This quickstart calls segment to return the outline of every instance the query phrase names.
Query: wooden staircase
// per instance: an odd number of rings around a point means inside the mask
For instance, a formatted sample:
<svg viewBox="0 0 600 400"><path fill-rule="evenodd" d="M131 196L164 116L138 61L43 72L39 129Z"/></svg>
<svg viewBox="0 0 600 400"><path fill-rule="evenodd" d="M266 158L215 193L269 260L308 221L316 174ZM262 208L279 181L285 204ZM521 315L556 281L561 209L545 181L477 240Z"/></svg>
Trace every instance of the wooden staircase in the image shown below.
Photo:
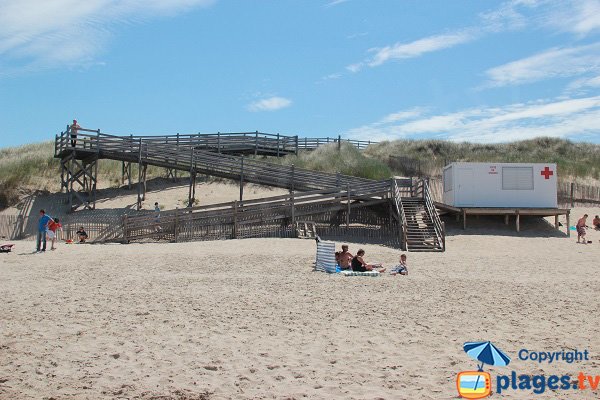
<svg viewBox="0 0 600 400"><path fill-rule="evenodd" d="M431 199L428 186L427 181L423 179L417 181L417 185L413 187L412 180L408 186L405 178L401 180L397 179L393 182L392 194L400 227L400 233L402 247L407 251L445 251L445 231L444 226Z"/></svg>
<svg viewBox="0 0 600 400"><path fill-rule="evenodd" d="M426 206L425 199L417 197L406 197L401 199L406 219L406 246L408 251L442 251L443 247L441 241L439 240L433 220Z"/></svg>

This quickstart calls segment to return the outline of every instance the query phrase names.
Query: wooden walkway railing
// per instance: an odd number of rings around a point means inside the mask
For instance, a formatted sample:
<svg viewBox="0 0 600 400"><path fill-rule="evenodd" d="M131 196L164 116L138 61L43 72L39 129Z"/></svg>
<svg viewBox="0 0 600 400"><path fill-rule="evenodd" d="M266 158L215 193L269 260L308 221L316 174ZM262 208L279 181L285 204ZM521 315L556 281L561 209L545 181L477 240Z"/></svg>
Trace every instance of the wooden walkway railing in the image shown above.
<svg viewBox="0 0 600 400"><path fill-rule="evenodd" d="M293 192L287 195L276 196L239 202L237 201L161 212L157 214L150 212L144 215L126 216L123 221L124 237L125 241L138 240L148 238L157 238L175 241L200 240L204 238L212 238L226 233L228 238L248 237L240 233L250 226L292 226L296 220L310 220L316 216L330 215L343 211L343 219L337 218L335 224L350 227L353 210L387 203L390 193L389 182L380 182L353 188L333 188L308 192Z"/></svg>

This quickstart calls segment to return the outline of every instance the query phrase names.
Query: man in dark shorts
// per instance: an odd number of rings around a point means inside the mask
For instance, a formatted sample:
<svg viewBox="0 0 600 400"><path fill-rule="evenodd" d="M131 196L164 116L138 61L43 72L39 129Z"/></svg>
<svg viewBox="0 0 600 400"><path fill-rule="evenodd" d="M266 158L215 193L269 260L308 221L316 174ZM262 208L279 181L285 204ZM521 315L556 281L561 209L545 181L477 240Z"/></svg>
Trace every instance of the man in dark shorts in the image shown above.
<svg viewBox="0 0 600 400"><path fill-rule="evenodd" d="M341 269L344 270L349 270L351 267L351 262L353 258L353 256L348 250L348 245L344 244L343 246L342 244L342 250L339 255L339 264Z"/></svg>

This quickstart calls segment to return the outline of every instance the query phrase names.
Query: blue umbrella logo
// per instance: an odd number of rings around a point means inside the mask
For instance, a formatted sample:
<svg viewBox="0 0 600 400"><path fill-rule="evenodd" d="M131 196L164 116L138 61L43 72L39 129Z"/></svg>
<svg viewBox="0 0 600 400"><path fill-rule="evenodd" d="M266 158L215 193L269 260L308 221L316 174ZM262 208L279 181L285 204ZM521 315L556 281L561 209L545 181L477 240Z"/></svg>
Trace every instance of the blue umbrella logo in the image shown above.
<svg viewBox="0 0 600 400"><path fill-rule="evenodd" d="M511 359L499 349L489 341L484 342L466 342L463 346L464 350L469 356L482 363L478 366L478 370L483 372L483 365L486 364L496 366L506 366L510 363ZM476 389L479 382L479 376L478 376L474 386Z"/></svg>
<svg viewBox="0 0 600 400"><path fill-rule="evenodd" d="M478 367L480 371L483 371L483 365L486 364L496 366L506 366L510 363L511 359L499 349L489 341L484 342L466 342L463 347L465 352L471 357L482 363Z"/></svg>

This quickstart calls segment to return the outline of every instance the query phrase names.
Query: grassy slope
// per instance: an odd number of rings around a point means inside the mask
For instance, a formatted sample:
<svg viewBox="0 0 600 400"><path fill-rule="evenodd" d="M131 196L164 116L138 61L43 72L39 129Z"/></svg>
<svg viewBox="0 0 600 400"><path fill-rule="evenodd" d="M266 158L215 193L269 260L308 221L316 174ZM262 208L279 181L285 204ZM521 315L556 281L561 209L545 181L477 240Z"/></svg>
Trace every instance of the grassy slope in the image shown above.
<svg viewBox="0 0 600 400"><path fill-rule="evenodd" d="M430 163L439 168L445 160L455 161L536 162L557 162L561 178L573 177L597 183L600 178L600 145L584 143L573 143L562 139L540 138L531 140L502 144L492 144L488 145L428 140L422 141L401 140L371 145L364 153L344 142L339 152L336 143L324 146L312 152L307 152L279 159L270 158L269 161L288 165L293 164L300 168L352 175L375 179L384 179L401 172L390 169L388 161L390 155L400 155L421 160L425 163ZM15 202L21 193L27 190L36 189L55 191L60 188L60 179L59 160L53 158L53 142L44 142L17 147L0 149L0 209ZM99 165L99 179L101 183L116 186L120 184L121 170L121 162L103 160ZM164 169L148 167L148 178L164 176Z"/></svg>
<svg viewBox="0 0 600 400"><path fill-rule="evenodd" d="M600 145L585 143L574 143L566 140L551 138L536 138L536 139L500 144L484 144L462 143L434 140L425 140L421 141L403 140L384 142L371 146L365 151L366 155L381 160L386 160L395 155L409 157L425 161L437 166L442 166L445 160L450 161L497 162L550 162L557 163L561 178L576 178L582 180L600 180Z"/></svg>

